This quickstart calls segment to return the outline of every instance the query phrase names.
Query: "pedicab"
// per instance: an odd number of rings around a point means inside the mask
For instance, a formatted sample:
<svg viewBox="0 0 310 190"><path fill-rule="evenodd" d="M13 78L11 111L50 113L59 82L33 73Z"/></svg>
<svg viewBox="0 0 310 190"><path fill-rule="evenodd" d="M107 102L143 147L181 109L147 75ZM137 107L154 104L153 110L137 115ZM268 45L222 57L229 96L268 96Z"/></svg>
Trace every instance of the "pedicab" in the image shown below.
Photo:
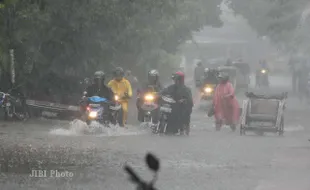
<svg viewBox="0 0 310 190"><path fill-rule="evenodd" d="M218 67L218 72L221 73L225 73L229 76L229 80L232 84L234 89L236 89L237 83L237 69L233 66L220 66L222 67Z"/></svg>
<svg viewBox="0 0 310 190"><path fill-rule="evenodd" d="M243 101L243 105L240 124L240 135L245 135L247 131L252 131L262 135L266 132L278 133L278 135L282 136L284 132L284 111L286 106L287 92L279 94L271 95L261 94L250 92L245 93L247 99Z"/></svg>

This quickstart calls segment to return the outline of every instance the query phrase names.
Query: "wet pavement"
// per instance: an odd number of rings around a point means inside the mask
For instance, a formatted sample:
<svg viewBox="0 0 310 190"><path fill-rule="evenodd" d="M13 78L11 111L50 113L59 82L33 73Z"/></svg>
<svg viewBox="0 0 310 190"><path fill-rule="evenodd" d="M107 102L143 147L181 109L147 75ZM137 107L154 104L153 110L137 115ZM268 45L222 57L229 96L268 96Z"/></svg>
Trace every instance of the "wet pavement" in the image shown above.
<svg viewBox="0 0 310 190"><path fill-rule="evenodd" d="M158 189L203 190L207 189L228 190L309 190L310 152L310 130L309 126L310 106L301 103L294 97L288 99L288 108L285 114L285 132L283 138L273 134L267 134L259 136L250 133L245 136L240 136L239 131L233 132L228 128L224 128L219 132L214 131L213 118L208 118L202 110L195 109L192 118L192 128L190 137L173 137L152 135L149 130L136 126L129 126L129 129L107 129L103 135L83 135L80 130L84 127L81 122L53 121L44 119L32 121L23 124L19 123L1 123L0 128L0 135L1 151L7 153L0 155L0 159L8 161L3 163L12 167L1 167L0 182L1 189L87 189L127 190L136 188L128 180L122 168L125 163L129 163L146 179L151 179L151 174L147 169L144 162L144 156L147 151L152 152L161 159L161 170L157 185ZM286 82L280 77L273 77L272 84L278 87L272 89L282 90L288 87ZM30 177L31 169L39 169L48 171L46 177L38 178ZM238 98L241 102L243 98L240 94Z"/></svg>

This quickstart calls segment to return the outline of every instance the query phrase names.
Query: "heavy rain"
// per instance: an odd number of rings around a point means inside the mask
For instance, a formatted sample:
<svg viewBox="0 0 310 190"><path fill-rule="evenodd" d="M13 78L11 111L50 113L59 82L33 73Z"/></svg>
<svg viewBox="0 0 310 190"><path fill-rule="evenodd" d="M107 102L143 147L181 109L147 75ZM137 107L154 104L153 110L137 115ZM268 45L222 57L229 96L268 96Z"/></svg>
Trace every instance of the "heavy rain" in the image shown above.
<svg viewBox="0 0 310 190"><path fill-rule="evenodd" d="M49 190L62 189L109 190L150 189L203 190L209 189L228 190L310 190L310 55L310 0L203 0L93 0L89 1L67 0L0 0L0 190L43 189Z"/></svg>

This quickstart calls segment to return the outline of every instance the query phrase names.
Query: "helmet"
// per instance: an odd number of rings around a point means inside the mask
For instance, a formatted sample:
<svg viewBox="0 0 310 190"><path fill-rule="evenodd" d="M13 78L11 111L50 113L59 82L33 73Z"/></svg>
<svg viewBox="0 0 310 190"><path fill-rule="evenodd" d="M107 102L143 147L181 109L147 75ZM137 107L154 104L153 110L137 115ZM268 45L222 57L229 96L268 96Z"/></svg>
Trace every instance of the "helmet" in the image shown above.
<svg viewBox="0 0 310 190"><path fill-rule="evenodd" d="M158 71L154 69L155 70L150 70L148 73L148 78L149 82L153 83L157 81L159 76L159 72Z"/></svg>
<svg viewBox="0 0 310 190"><path fill-rule="evenodd" d="M123 77L124 75L124 71L121 67L117 67L114 71L113 75L114 73L114 77Z"/></svg>
<svg viewBox="0 0 310 190"><path fill-rule="evenodd" d="M100 83L103 83L105 79L105 73L102 71L97 71L94 73L94 77L93 80L94 84L100 85Z"/></svg>
<svg viewBox="0 0 310 190"><path fill-rule="evenodd" d="M105 73L102 71L96 71L94 74L94 78L96 79L100 79L104 80L105 78Z"/></svg>
<svg viewBox="0 0 310 190"><path fill-rule="evenodd" d="M202 61L200 60L198 61L197 62L197 66L202 66Z"/></svg>
<svg viewBox="0 0 310 190"><path fill-rule="evenodd" d="M219 72L218 78L221 80L229 80L229 75L226 73L221 72L220 74Z"/></svg>
<svg viewBox="0 0 310 190"><path fill-rule="evenodd" d="M159 72L157 70L153 69L154 70L150 70L148 73L148 76L152 76L157 77L159 76Z"/></svg>
<svg viewBox="0 0 310 190"><path fill-rule="evenodd" d="M179 81L184 83L185 78L185 74L183 72L179 71L177 72L172 75L172 79L175 81Z"/></svg>
<svg viewBox="0 0 310 190"><path fill-rule="evenodd" d="M204 71L206 73L210 71L212 71L208 68L205 68Z"/></svg>

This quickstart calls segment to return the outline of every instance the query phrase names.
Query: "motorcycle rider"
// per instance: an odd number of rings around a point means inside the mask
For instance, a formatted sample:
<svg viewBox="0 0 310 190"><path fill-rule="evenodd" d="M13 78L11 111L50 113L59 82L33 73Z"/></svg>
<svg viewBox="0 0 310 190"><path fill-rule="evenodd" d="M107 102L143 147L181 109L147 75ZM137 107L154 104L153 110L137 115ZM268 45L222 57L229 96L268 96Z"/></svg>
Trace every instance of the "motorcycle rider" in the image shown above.
<svg viewBox="0 0 310 190"><path fill-rule="evenodd" d="M263 85L260 83L264 83L261 81L264 80L260 77L262 77L262 74L261 72L265 70L265 72L268 72L269 70L267 63L265 60L260 60L259 64L260 66L258 70L256 72L256 84L258 84ZM269 82L269 80L268 73L263 73L263 74L267 74L264 76L268 78L266 78L268 84Z"/></svg>
<svg viewBox="0 0 310 190"><path fill-rule="evenodd" d="M155 92L159 92L162 90L162 86L159 81L159 72L156 70L150 70L148 73L148 83L143 86L139 89L137 90L138 94L137 103L136 103L138 111L138 120L141 122L143 122L144 117L144 113L142 109L141 110L141 106L143 103L143 97L141 100L141 96L142 98L146 92L150 91ZM153 125L157 125L158 124L159 116L159 108L152 112L152 117Z"/></svg>
<svg viewBox="0 0 310 190"><path fill-rule="evenodd" d="M124 77L124 70L120 67L118 67L114 70L113 75L114 73L114 79L111 80L108 84L108 86L112 89L113 93L119 97L119 100L118 100L122 107L122 121L119 122L120 127L124 127L127 121L128 113L128 102L129 100L132 96L132 88L130 82L126 79Z"/></svg>
<svg viewBox="0 0 310 190"><path fill-rule="evenodd" d="M109 101L113 101L114 99L114 95L112 91L109 87L104 84L105 80L105 73L102 71L96 71L94 74L93 83L88 86L85 91L84 95L88 97L96 96L103 97L109 100Z"/></svg>
<svg viewBox="0 0 310 190"><path fill-rule="evenodd" d="M232 66L232 61L229 57L229 59L227 59L225 66Z"/></svg>
<svg viewBox="0 0 310 190"><path fill-rule="evenodd" d="M201 78L203 77L204 71L204 66L203 66L201 61L199 60L197 63L194 73L194 77L195 83L197 88L200 88L201 86L201 81L202 83Z"/></svg>
<svg viewBox="0 0 310 190"><path fill-rule="evenodd" d="M297 68L296 66L298 62L296 61L296 57L295 60L292 56L289 60L289 63L288 64L290 68L291 73L292 89L294 93L296 93L297 87Z"/></svg>
<svg viewBox="0 0 310 190"><path fill-rule="evenodd" d="M184 128L188 129L187 132L189 132L190 120L191 115L193 106L193 102L191 90L184 84L185 80L185 76L184 73L179 71L173 74L172 78L174 82L175 83L171 85L164 89L161 93L163 95L170 95L177 103L172 106L172 112L169 118L168 117L167 133L174 134L178 133L179 128L182 135L184 132Z"/></svg>
<svg viewBox="0 0 310 190"><path fill-rule="evenodd" d="M215 84L215 86L218 82L218 77L219 73L218 70L214 69L205 68L204 73L204 84Z"/></svg>
<svg viewBox="0 0 310 190"><path fill-rule="evenodd" d="M131 70L127 70L125 73L125 77L130 83L132 87L132 89L136 89L138 85L138 81L139 82L137 78L137 77L132 74Z"/></svg>
<svg viewBox="0 0 310 190"><path fill-rule="evenodd" d="M104 84L105 80L105 73L102 71L97 71L94 73L93 82L94 83L89 84L89 85L84 92L84 94L81 107L82 114L86 111L86 107L88 103L85 99L86 97L90 97L95 96L103 97L112 102L114 101L114 95L111 89ZM116 122L112 119L112 115L111 118L110 117L112 123L114 123Z"/></svg>
<svg viewBox="0 0 310 190"><path fill-rule="evenodd" d="M305 60L299 69L297 73L298 81L298 87L299 97L300 101L303 101L303 99L308 97L307 87L308 83L308 76L310 71L306 63L306 61Z"/></svg>

